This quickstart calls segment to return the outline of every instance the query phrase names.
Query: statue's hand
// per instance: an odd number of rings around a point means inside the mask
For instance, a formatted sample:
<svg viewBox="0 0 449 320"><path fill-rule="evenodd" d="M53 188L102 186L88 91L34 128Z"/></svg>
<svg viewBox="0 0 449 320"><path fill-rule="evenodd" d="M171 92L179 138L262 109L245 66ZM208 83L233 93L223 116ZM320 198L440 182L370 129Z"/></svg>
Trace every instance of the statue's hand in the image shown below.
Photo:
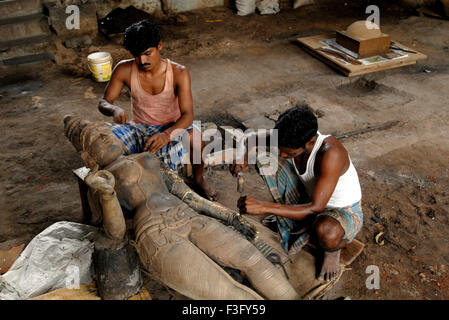
<svg viewBox="0 0 449 320"><path fill-rule="evenodd" d="M87 185L91 188L98 191L102 194L114 194L114 188L115 180L113 175L109 172L105 170L99 170L101 171L91 172L86 176L84 180Z"/></svg>
<svg viewBox="0 0 449 320"><path fill-rule="evenodd" d="M238 214L237 214L231 219L230 224L247 238L251 240L255 239L257 237L257 233L258 233L255 227L248 222L245 218Z"/></svg>

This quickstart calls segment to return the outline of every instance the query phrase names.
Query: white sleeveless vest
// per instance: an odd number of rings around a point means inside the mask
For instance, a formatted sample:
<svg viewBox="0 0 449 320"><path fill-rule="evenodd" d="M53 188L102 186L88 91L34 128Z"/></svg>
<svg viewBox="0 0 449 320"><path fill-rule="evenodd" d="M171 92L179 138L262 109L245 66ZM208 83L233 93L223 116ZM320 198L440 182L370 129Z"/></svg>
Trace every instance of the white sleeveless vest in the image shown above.
<svg viewBox="0 0 449 320"><path fill-rule="evenodd" d="M333 193L326 207L333 208L341 208L349 206L361 200L361 188L356 170L349 156L350 165L346 172L340 177ZM304 174L300 175L293 158L292 160L295 170L306 189L307 193L311 198L317 179L314 174L314 166L317 153L325 139L331 135L323 135L318 132L318 137L316 142L307 162L306 170Z"/></svg>

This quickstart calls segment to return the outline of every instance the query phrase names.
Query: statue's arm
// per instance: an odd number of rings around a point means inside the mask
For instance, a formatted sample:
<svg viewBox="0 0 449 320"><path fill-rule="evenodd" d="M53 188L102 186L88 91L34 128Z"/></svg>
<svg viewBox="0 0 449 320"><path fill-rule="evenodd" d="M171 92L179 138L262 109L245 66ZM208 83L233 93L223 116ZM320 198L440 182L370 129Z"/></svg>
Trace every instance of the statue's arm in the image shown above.
<svg viewBox="0 0 449 320"><path fill-rule="evenodd" d="M163 163L161 165L161 175L168 189L171 193L179 198L197 212L225 222L229 225L231 225L246 237L251 240L257 238L257 231L253 225L237 212L230 209L218 203L210 201L200 196L184 183L184 182L176 173Z"/></svg>

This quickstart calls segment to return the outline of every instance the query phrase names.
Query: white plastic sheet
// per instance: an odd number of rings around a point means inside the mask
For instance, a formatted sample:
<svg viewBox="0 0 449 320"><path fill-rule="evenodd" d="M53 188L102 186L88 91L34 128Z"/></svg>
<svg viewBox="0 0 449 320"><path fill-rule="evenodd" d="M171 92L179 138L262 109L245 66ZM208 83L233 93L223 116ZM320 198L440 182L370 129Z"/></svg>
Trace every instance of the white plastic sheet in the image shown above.
<svg viewBox="0 0 449 320"><path fill-rule="evenodd" d="M62 221L52 225L40 233L31 241L11 267L7 273L0 277L0 300L7 300L28 299L60 288L69 287L75 288L79 284L90 284L94 275L92 256L94 249L94 240L98 234L98 228L73 222Z"/></svg>

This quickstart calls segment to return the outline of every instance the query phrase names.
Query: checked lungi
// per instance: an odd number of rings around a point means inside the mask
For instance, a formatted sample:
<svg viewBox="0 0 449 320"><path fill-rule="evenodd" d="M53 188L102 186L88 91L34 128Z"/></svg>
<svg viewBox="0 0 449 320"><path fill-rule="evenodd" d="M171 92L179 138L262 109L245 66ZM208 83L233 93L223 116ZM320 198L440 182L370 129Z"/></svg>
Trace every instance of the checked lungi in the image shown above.
<svg viewBox="0 0 449 320"><path fill-rule="evenodd" d="M350 243L360 230L363 223L363 215L360 201L349 206L342 208L326 208L323 212L300 221L278 216L276 216L276 220L279 233L281 237L281 244L284 250L290 254L295 254L309 241L313 220L320 216L330 216L340 223L345 232L344 238ZM294 168L293 159L286 159L278 157L278 169L275 175L262 175L273 197L275 202L287 205L302 204L310 203L311 199L307 194ZM261 165L258 161L257 164L260 170Z"/></svg>
<svg viewBox="0 0 449 320"><path fill-rule="evenodd" d="M124 124L111 124L111 129L114 134L124 145L126 155L144 152L145 142L152 136L165 130L173 125L173 123L164 126L158 125L128 123ZM193 126L189 126L179 135L170 140L171 142L159 150L155 155L172 169L176 171L183 167L183 159L184 155L190 151L185 149L182 142L184 138L189 139L187 131L193 129Z"/></svg>

